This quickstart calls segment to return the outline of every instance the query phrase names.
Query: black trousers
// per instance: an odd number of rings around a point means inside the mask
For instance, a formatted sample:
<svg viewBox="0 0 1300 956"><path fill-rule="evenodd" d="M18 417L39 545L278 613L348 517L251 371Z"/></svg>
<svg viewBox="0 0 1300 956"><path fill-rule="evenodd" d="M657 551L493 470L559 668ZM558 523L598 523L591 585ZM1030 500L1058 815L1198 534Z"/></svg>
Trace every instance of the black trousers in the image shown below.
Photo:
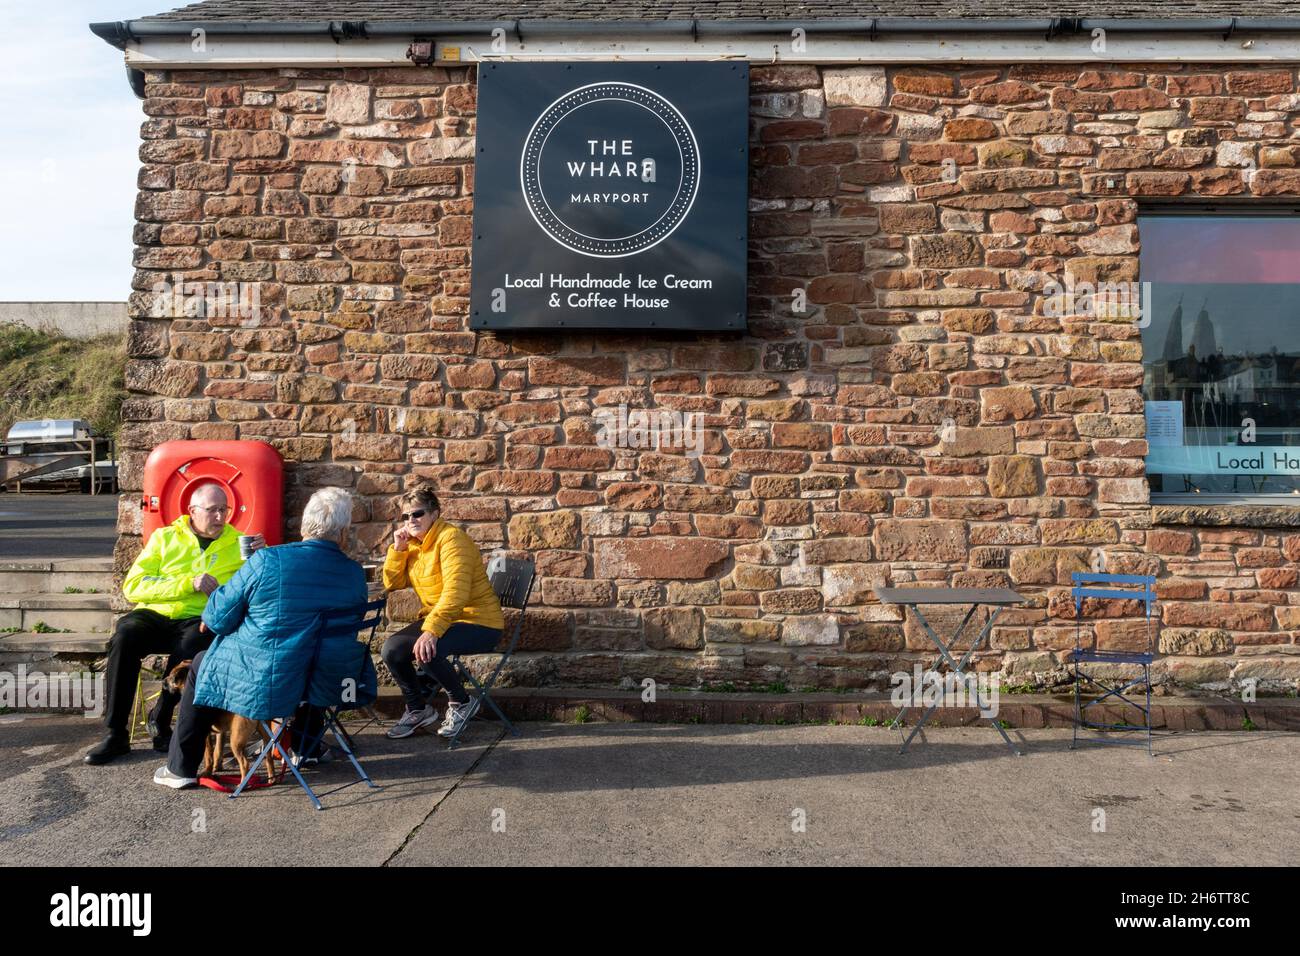
<svg viewBox="0 0 1300 956"><path fill-rule="evenodd" d="M453 624L437 641L435 658L418 669L414 661L413 648L423 630L423 623L417 621L392 634L385 642L380 655L403 695L408 709L417 711L423 708L431 695L421 676L426 673L445 689L451 702L464 703L469 699L465 687L447 656L456 654L487 653L496 648L503 634L503 630L462 622Z"/></svg>
<svg viewBox="0 0 1300 956"><path fill-rule="evenodd" d="M149 654L169 654L166 668L169 672L177 664L194 656L208 647L214 638L211 632L200 632L201 618L170 619L152 610L138 609L125 615L118 621L109 645L106 673L107 693L105 722L110 731L125 733L129 726L142 659ZM170 727L173 711L180 697L163 688L151 716L165 730Z"/></svg>
<svg viewBox="0 0 1300 956"><path fill-rule="evenodd" d="M179 701L180 707L176 728L171 740L167 766L174 774L189 778L197 777L203 758L207 740L210 732L224 711L217 708L196 705L194 701L197 679L205 652L201 652L195 656ZM286 734L295 753L302 753L304 737L315 744L304 756L315 756L317 751L325 748L320 737L324 721L324 709L302 705L295 714Z"/></svg>

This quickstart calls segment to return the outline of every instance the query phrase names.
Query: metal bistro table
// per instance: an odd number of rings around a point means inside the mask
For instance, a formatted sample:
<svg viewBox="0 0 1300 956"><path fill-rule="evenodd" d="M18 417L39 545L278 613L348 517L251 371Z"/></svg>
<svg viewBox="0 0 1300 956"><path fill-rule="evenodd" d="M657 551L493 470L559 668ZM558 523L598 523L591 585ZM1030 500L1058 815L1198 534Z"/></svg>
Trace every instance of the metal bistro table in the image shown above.
<svg viewBox="0 0 1300 956"><path fill-rule="evenodd" d="M990 630L996 617L1004 607L1024 603L1025 598L1013 590L1006 588L875 588L874 593L882 604L902 605L910 609L953 672L959 679L966 680L964 668ZM949 643L945 644L935 633L919 608L920 604L943 605L971 605ZM987 605L994 608L983 629L959 662L954 661L952 651L980 605ZM994 727L1014 754L1021 754L999 723L992 718L983 715L984 707L976 684L976 702L982 717ZM900 748L899 753L904 753L911 741L922 728L937 706L937 702L930 706ZM895 719L895 724L901 727L900 721L910 706L905 704Z"/></svg>

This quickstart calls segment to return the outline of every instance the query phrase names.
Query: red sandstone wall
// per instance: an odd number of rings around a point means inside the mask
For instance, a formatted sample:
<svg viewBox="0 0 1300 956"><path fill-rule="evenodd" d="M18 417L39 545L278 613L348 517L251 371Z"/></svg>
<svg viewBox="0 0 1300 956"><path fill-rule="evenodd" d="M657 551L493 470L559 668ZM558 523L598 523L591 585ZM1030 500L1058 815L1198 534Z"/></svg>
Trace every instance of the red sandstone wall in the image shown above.
<svg viewBox="0 0 1300 956"><path fill-rule="evenodd" d="M980 668L1004 670L1013 684L1050 678L1073 639L1067 577L1105 551L1108 570L1159 572L1163 598L1162 669L1188 683L1300 678L1300 533L1293 510L1240 509L1231 521L1259 527L1197 528L1187 522L1224 521L1225 510L1151 509L1146 496L1139 337L1131 322L1043 316L1043 279L1137 279L1137 201L1154 197L1300 197L1300 97L1295 69L1025 67L946 70L785 66L753 68L749 335L475 334L467 330L475 90L473 69L151 73L141 153L122 485L134 491L147 450L168 438L265 439L291 460L289 513L319 484L340 484L358 493L357 551L382 544L391 494L420 477L444 490L447 517L464 525L485 549L525 549L537 556L540 576L517 680L783 680L793 687L868 684L907 668L930 644L871 597L872 585L915 581L1018 586L1033 606L1004 613ZM599 447L592 411L618 405L705 413L705 454ZM152 287L179 270L189 280L257 283L261 319L152 317ZM1094 624L1101 645L1126 648L1143 639L1132 606ZM133 557L139 519L130 493L123 498L119 563ZM808 311L791 311L793 290L806 290Z"/></svg>

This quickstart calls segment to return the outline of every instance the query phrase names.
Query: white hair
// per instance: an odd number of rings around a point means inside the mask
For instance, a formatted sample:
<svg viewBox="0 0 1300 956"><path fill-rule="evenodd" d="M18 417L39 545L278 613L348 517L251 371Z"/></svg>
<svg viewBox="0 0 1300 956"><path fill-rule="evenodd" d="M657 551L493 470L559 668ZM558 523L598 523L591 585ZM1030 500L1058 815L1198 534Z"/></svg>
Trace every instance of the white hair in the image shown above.
<svg viewBox="0 0 1300 956"><path fill-rule="evenodd" d="M303 539L337 539L351 523L352 518L353 502L351 494L345 488L327 487L317 491L312 495L304 509L301 524L301 534Z"/></svg>

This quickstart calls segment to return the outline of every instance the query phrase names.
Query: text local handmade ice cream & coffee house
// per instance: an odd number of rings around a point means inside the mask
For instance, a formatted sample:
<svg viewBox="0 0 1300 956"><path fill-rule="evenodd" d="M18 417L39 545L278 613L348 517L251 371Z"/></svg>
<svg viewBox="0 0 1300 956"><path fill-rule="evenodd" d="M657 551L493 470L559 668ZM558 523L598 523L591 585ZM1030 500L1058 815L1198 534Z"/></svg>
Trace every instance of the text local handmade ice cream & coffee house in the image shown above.
<svg viewBox="0 0 1300 956"><path fill-rule="evenodd" d="M486 547L533 553L540 573L519 680L786 681L790 686L879 685L930 649L923 636L873 597L878 585L1013 586L1031 600L1001 615L978 665L1020 683L1051 683L1074 640L1069 574L1091 568L1159 576L1161 673L1171 681L1224 688L1250 678L1291 687L1300 676L1300 517L1300 357L1291 332L1300 316L1300 31L1270 0L1228 25L1153 8L1135 20L1059 21L1022 8L999 20L810 19L801 43L792 20L657 19L646 3L635 28L527 5L537 21L416 23L391 4L364 23L233 22L231 3L214 0L180 14L95 28L125 51L146 102L135 289L178 267L262 279L276 321L252 332L140 316L134 324L125 442L141 449L165 436L270 440L291 460L290 499L323 482L350 484L370 508L357 536L378 545L388 496L415 475L437 481L454 519ZM1089 623L1086 639L1118 649L1145 638L1141 620L1122 606ZM194 27L206 29L206 53L189 51Z"/></svg>

